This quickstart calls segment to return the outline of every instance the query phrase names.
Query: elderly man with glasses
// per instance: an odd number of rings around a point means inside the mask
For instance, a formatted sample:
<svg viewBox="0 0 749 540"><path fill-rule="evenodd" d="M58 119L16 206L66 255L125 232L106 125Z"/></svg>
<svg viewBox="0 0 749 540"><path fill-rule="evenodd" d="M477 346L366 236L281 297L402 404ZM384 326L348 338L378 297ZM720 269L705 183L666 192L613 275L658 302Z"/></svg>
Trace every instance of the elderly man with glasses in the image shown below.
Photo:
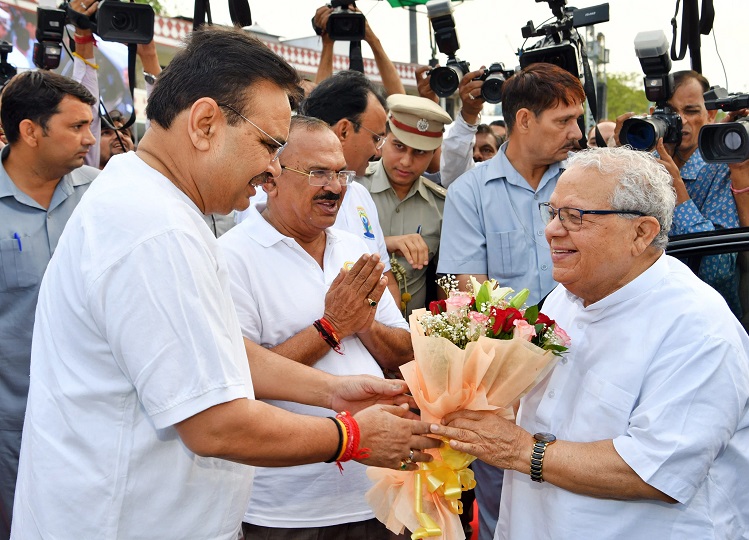
<svg viewBox="0 0 749 540"><path fill-rule="evenodd" d="M296 115L292 120L287 146L280 158L281 174L264 184L268 203L252 207L246 219L219 239L228 263L232 294L244 336L285 357L329 373L339 375L371 374L382 378L382 369L396 370L413 356L408 328L387 288L378 254L369 255L365 241L350 233L333 227L342 201L355 172L347 169L341 145L333 130L322 120ZM387 530L376 518L363 497L371 485L361 464L347 464L344 475L328 464L320 463L282 469L256 468L252 498L244 518L245 538L299 539L389 538ZM325 417L335 414L331 410L275 400L272 404L302 414Z"/></svg>
<svg viewBox="0 0 749 540"><path fill-rule="evenodd" d="M495 539L666 538L746 538L749 527L749 494L744 486L749 467L749 339L722 297L677 260L664 253L677 199L668 171L650 155L621 148L585 150L571 157L548 203L539 205L552 258L554 279L560 283L545 301L544 311L571 335L571 346L549 375L521 400L516 425L490 412L464 412L446 417L446 426L433 426L433 432L453 439L451 446L507 470Z"/></svg>

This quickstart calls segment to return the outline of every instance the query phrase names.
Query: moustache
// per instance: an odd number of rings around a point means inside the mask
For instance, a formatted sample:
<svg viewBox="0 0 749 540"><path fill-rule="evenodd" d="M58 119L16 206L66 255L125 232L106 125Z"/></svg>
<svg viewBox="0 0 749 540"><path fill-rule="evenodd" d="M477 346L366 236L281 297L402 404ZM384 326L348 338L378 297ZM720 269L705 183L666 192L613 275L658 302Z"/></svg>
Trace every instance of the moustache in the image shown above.
<svg viewBox="0 0 749 540"><path fill-rule="evenodd" d="M325 192L321 194L314 197L313 200L321 200L338 201L341 197L340 193Z"/></svg>
<svg viewBox="0 0 749 540"><path fill-rule="evenodd" d="M268 182L271 177L270 173L265 172L255 176L250 180L250 184L254 187L258 187Z"/></svg>

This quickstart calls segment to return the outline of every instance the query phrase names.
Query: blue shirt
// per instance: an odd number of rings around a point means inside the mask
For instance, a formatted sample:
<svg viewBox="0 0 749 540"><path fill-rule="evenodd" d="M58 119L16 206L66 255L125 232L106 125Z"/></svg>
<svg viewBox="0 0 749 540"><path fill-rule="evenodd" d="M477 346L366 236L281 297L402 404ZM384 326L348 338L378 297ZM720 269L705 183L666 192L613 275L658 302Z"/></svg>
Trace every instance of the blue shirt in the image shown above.
<svg viewBox="0 0 749 540"><path fill-rule="evenodd" d="M17 187L0 163L0 430L22 430L29 384L31 344L35 310L42 277L70 215L91 182L100 171L91 167L84 166L62 177L55 189L48 209L44 208ZM3 162L11 150L7 145L2 152Z"/></svg>
<svg viewBox="0 0 749 540"><path fill-rule="evenodd" d="M552 277L551 251L544 235L545 226L538 208L539 203L548 201L563 170L564 161L552 164L544 174L536 192L506 158L506 142L495 157L478 165L458 178L449 188L444 211L438 268L438 273L479 275L484 274L497 280L501 286L508 286L517 291L527 287L531 292L528 301L529 305L535 304L551 291L556 284Z"/></svg>
<svg viewBox="0 0 749 540"><path fill-rule="evenodd" d="M681 176L685 184L690 199L676 207L670 235L674 235L709 231L728 228L739 227L738 215L733 195L730 190L730 172L727 164L706 162L697 148L680 170ZM740 318L742 313L739 295L739 271L736 252L703 257L699 269L698 276L717 290L724 298L735 315Z"/></svg>

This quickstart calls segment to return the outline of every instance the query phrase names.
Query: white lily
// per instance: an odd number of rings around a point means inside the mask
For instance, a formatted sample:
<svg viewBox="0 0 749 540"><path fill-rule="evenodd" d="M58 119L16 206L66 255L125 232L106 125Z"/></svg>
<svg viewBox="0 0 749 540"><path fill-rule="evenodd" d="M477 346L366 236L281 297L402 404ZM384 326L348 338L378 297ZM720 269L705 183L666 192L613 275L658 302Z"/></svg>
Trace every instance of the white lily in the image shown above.
<svg viewBox="0 0 749 540"><path fill-rule="evenodd" d="M509 287L499 287L498 283L495 279L491 279L484 282L488 289L491 297L492 304L496 303L515 291ZM473 294L477 295L482 285L476 280L474 276L470 276L470 280L472 288Z"/></svg>

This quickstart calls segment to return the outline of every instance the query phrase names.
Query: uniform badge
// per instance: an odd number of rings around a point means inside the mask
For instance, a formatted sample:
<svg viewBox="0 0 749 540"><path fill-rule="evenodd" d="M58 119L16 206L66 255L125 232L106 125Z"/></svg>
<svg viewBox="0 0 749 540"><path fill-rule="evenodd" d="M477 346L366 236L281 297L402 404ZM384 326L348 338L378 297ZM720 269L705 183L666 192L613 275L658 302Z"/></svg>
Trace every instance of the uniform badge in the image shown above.
<svg viewBox="0 0 749 540"><path fill-rule="evenodd" d="M426 118L422 118L417 121L416 127L418 131L423 132L427 131L429 127L429 122Z"/></svg>

